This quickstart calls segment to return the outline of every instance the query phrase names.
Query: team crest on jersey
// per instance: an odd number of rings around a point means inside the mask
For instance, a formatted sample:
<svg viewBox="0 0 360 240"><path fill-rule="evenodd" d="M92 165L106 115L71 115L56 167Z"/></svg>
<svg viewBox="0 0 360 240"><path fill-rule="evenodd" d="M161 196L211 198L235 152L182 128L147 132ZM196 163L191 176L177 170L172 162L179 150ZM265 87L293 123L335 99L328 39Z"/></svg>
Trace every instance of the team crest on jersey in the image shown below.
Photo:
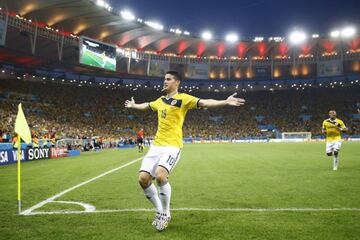
<svg viewBox="0 0 360 240"><path fill-rule="evenodd" d="M176 107L181 107L182 101L181 99L175 99L173 98L167 99L164 97L162 97L162 100L165 104L170 105Z"/></svg>

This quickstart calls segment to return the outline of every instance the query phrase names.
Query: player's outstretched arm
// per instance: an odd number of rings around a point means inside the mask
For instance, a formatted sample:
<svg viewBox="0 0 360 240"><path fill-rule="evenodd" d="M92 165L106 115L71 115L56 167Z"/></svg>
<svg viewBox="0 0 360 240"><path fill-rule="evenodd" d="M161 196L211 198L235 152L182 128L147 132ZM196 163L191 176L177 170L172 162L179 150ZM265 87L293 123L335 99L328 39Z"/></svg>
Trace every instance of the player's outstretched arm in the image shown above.
<svg viewBox="0 0 360 240"><path fill-rule="evenodd" d="M199 102L199 107L208 108L218 107L229 106L241 106L245 104L245 100L240 98L236 98L237 93L235 93L231 95L225 100L221 100L207 99L201 99Z"/></svg>
<svg viewBox="0 0 360 240"><path fill-rule="evenodd" d="M334 120L334 124L338 127L341 132L345 132L349 130L348 129L343 123L339 123L335 121Z"/></svg>
<svg viewBox="0 0 360 240"><path fill-rule="evenodd" d="M125 107L128 108L139 110L145 110L150 108L149 105L149 103L147 102L139 104L136 104L134 98L135 97L131 97L131 100L126 100L125 103Z"/></svg>
<svg viewBox="0 0 360 240"><path fill-rule="evenodd" d="M349 130L346 126L345 128L340 128L340 131L343 132L347 132Z"/></svg>

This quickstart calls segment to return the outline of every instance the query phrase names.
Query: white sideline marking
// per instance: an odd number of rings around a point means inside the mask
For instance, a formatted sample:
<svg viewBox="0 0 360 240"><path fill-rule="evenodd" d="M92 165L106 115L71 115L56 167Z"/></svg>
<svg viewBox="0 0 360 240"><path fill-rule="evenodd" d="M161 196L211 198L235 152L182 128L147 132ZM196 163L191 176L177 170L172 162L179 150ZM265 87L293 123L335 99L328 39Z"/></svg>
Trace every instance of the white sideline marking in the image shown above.
<svg viewBox="0 0 360 240"><path fill-rule="evenodd" d="M58 198L67 193L82 186L94 181L109 174L126 167L135 163L143 158L143 156L132 161L113 169L99 175L95 177L76 185L61 192L55 195L54 195L47 199L33 206L28 209L21 212L20 214L23 215L30 215L31 212L43 206L48 203L53 201L57 198Z"/></svg>
<svg viewBox="0 0 360 240"><path fill-rule="evenodd" d="M194 211L205 212L339 212L344 211L349 212L353 211L354 212L360 212L360 208L175 208L171 211L184 212ZM84 211L52 211L48 212L42 211L31 212L25 215L44 215L67 214L73 214L96 213L106 213L129 212L155 212L155 209L139 208L135 208L133 209L109 209L89 211L88 212Z"/></svg>

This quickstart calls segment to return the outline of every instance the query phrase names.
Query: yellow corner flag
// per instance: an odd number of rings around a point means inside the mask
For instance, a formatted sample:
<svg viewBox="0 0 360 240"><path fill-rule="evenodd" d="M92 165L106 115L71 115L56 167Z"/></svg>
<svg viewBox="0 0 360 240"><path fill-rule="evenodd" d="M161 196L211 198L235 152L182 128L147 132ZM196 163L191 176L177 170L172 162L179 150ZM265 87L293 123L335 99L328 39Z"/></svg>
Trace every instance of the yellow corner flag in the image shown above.
<svg viewBox="0 0 360 240"><path fill-rule="evenodd" d="M18 147L17 154L17 166L18 166L17 170L18 194L18 212L20 215L21 211L21 167L20 169L21 163L21 137L27 144L31 143L31 135L30 130L23 112L21 102L18 106L18 113L16 118L15 127L15 132L18 134L17 139L17 149Z"/></svg>
<svg viewBox="0 0 360 240"><path fill-rule="evenodd" d="M31 135L29 127L26 120L25 116L23 112L21 102L18 106L18 113L16 118L15 127L15 131L27 144L31 143Z"/></svg>

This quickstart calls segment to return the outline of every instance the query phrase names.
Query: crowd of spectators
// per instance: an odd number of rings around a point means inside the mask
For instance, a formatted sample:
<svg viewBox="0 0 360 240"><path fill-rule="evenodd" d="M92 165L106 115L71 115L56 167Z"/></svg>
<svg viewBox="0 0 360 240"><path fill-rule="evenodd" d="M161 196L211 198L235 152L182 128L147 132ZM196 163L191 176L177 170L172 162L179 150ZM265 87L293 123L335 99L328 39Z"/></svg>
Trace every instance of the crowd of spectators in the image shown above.
<svg viewBox="0 0 360 240"><path fill-rule="evenodd" d="M22 102L24 111L32 133L40 139L56 133L56 139L89 139L100 137L111 142L118 140L125 142L131 142L138 130L144 128L146 138L153 138L157 128L157 116L151 111L138 111L124 108L124 101L133 96L137 102L151 101L162 95L160 91L141 89L134 90L128 89L108 89L97 86L87 86L69 85L46 82L35 82L12 79L10 80L0 80L0 141L5 142L10 142L13 135L18 103ZM225 107L220 109L199 109L189 111L184 124L184 137L220 138L218 137L235 138L258 137L267 136L274 137L277 132L311 132L313 136L321 135L321 125L330 109L336 109L338 116L350 129L348 133L355 136L360 134L360 120L356 116L357 110L360 106L360 94L359 87L337 87L333 88L310 89L299 91L293 90L240 92L239 96L246 99L246 105L240 108ZM201 98L225 99L231 92L209 92L200 91L190 93ZM275 130L270 129L261 131L259 125L271 125Z"/></svg>

